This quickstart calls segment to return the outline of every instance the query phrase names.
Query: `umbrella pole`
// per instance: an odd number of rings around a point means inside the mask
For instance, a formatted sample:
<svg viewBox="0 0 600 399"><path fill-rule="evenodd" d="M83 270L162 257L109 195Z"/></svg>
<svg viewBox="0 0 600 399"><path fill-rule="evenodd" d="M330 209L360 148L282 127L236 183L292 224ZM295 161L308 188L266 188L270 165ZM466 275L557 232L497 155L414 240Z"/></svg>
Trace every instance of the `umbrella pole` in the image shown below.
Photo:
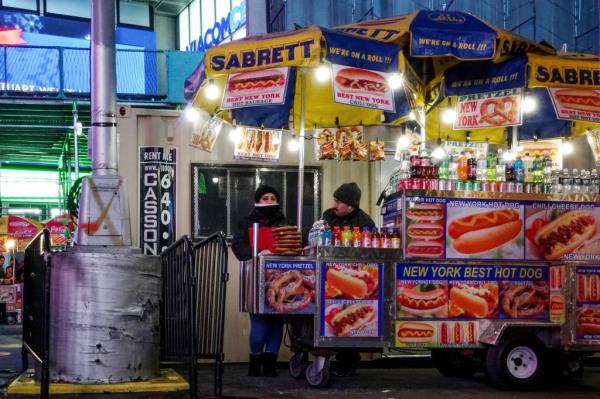
<svg viewBox="0 0 600 399"><path fill-rule="evenodd" d="M297 221L298 229L302 231L303 201L304 173L304 152L305 130L305 79L306 69L302 67L300 69L300 83L301 91L300 118L299 141L299 155L298 178L298 188L297 211Z"/></svg>
<svg viewBox="0 0 600 399"><path fill-rule="evenodd" d="M511 142L511 149L514 156L516 157L518 150L517 152L518 144L518 127L516 126L512 126L511 129L511 135L512 133Z"/></svg>

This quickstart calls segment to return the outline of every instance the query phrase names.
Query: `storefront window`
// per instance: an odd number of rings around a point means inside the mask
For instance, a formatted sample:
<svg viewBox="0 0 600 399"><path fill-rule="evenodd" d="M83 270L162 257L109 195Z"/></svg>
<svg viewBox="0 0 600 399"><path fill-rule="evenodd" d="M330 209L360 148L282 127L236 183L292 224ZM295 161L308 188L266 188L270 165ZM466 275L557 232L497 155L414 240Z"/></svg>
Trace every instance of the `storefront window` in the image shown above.
<svg viewBox="0 0 600 399"><path fill-rule="evenodd" d="M279 190L282 197L281 202L282 209L288 218L295 221L297 210L298 172L296 168L290 167L272 167L268 168L256 166L212 165L194 164L192 168L193 190L192 206L193 224L193 239L200 239L218 231L225 231L228 237L232 236L239 221L249 214L252 209L254 192L259 184L268 184ZM320 215L320 169L312 167L305 168L304 177L303 210L303 227L309 227Z"/></svg>

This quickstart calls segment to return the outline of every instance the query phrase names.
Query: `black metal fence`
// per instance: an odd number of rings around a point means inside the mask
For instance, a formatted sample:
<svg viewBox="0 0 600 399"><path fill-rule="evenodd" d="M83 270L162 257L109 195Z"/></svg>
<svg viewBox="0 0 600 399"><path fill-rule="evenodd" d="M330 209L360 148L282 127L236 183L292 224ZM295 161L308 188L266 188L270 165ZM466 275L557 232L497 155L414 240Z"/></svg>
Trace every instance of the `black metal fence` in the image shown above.
<svg viewBox="0 0 600 399"><path fill-rule="evenodd" d="M41 384L40 397L44 399L49 398L49 338L50 316L50 256L50 232L44 228L29 244L25 250L25 264L23 294L23 329L22 364L24 372L28 367L28 353L41 365Z"/></svg>
<svg viewBox="0 0 600 399"><path fill-rule="evenodd" d="M199 359L214 360L214 395L221 395L222 390L224 322L225 310L226 284L228 280L227 263L227 246L224 232L217 232L195 245L185 236L179 239L161 254L163 267L163 292L161 338L161 360L166 361L178 361L190 364L190 392L192 397L197 397L197 364Z"/></svg>

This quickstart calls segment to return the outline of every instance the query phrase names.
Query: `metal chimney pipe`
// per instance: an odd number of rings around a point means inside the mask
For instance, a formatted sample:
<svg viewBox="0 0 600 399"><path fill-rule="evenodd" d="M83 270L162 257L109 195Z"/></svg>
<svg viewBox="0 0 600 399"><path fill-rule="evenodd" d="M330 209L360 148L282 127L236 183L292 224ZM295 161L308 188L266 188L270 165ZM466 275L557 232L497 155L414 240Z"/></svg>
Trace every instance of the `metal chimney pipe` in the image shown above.
<svg viewBox="0 0 600 399"><path fill-rule="evenodd" d="M115 0L92 0L91 37L91 114L92 124L90 145L93 176L117 175L117 146L116 123L116 69L115 46Z"/></svg>

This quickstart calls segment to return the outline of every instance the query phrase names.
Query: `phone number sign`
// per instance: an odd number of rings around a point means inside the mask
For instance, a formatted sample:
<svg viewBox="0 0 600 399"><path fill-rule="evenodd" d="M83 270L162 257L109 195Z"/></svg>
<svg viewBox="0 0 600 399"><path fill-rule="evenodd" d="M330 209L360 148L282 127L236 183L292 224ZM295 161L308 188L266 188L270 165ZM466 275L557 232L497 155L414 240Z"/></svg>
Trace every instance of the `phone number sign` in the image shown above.
<svg viewBox="0 0 600 399"><path fill-rule="evenodd" d="M139 179L139 242L144 254L149 255L158 255L171 244L175 241L176 223L176 210L175 206L176 200L176 148L152 147L139 147Z"/></svg>

